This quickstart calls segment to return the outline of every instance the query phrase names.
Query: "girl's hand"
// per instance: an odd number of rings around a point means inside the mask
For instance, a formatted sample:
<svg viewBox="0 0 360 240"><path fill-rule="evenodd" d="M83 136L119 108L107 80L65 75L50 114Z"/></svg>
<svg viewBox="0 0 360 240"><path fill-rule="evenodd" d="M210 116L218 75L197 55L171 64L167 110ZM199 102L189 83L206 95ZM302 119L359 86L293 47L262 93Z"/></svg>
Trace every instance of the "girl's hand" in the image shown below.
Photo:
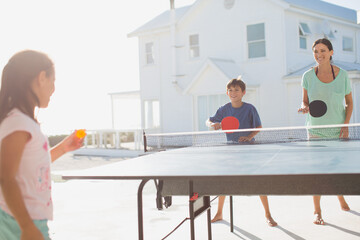
<svg viewBox="0 0 360 240"><path fill-rule="evenodd" d="M76 131L75 131L70 135L68 136L64 139L58 144L50 150L51 158L52 163L64 154L68 152L73 151L82 147L86 133L81 134L81 137L76 136Z"/></svg>
<svg viewBox="0 0 360 240"><path fill-rule="evenodd" d="M61 144L64 151L66 152L73 151L82 147L84 140L84 138L80 138L76 136L76 131L74 131L71 135L67 136L60 144Z"/></svg>
<svg viewBox="0 0 360 240"><path fill-rule="evenodd" d="M44 240L44 237L40 231L35 225L36 224L31 224L31 225L23 229L22 228L22 232L20 240Z"/></svg>
<svg viewBox="0 0 360 240"><path fill-rule="evenodd" d="M340 132L340 136L338 137L343 138L348 138L349 134L348 129L348 127L342 127Z"/></svg>

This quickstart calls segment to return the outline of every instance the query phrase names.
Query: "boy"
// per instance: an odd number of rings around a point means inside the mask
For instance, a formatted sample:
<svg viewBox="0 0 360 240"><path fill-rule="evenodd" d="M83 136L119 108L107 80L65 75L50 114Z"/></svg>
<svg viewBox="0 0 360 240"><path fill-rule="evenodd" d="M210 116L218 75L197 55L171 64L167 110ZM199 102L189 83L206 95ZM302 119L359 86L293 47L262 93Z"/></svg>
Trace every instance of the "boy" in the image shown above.
<svg viewBox="0 0 360 240"><path fill-rule="evenodd" d="M241 101L246 92L246 86L244 82L240 79L233 79L228 82L226 87L227 91L226 92L230 100L230 102L224 105L219 108L214 116L209 118L206 123L207 126L215 129L216 130L221 129L221 122L223 118L230 116L236 117L239 121L240 125L239 126L240 129L255 128L262 128L260 118L255 107L248 103ZM227 140L234 142L250 142L254 140L254 136L258 133L256 130L251 132L238 132L227 134ZM277 226L277 224L273 219L270 212L268 202L267 196L260 196L261 201L265 210L266 221L268 225L272 227ZM223 219L222 212L225 199L225 196L219 196L218 210L216 216L212 219L212 223Z"/></svg>

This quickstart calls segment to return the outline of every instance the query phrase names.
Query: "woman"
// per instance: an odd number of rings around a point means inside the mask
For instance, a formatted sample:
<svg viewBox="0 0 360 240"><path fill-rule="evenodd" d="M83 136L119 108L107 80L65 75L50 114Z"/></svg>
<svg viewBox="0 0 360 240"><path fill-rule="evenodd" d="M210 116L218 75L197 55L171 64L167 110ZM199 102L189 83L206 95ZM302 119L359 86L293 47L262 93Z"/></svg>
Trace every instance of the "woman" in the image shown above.
<svg viewBox="0 0 360 240"><path fill-rule="evenodd" d="M323 38L315 41L312 47L314 58L317 63L317 66L305 72L302 79L303 95L301 108L298 110L305 114L309 112L309 105L312 101L319 100L325 102L327 108L323 116L312 116L311 114L307 114L306 125L310 126L334 124L349 124L353 109L353 105L350 81L346 71L332 64L333 48L331 42L327 39ZM314 224L323 225L325 224L321 214L320 201L321 196L313 196L314 206ZM342 127L335 133L335 137L346 138L348 137L348 127ZM338 197L342 210L349 211L350 209L343 196L338 196ZM311 137L317 137L315 133L310 132ZM326 136L326 133L320 137L334 137L332 136ZM345 107L343 103L345 98Z"/></svg>

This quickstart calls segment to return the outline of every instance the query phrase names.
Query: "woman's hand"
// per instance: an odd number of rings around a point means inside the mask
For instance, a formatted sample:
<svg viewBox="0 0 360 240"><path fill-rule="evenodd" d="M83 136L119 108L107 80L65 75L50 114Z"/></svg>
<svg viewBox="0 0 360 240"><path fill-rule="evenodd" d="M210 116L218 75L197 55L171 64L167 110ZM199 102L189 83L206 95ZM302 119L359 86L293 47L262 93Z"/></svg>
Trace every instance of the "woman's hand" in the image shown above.
<svg viewBox="0 0 360 240"><path fill-rule="evenodd" d="M298 113L306 114L309 113L309 107L307 106L302 106L302 107L298 109Z"/></svg>
<svg viewBox="0 0 360 240"><path fill-rule="evenodd" d="M348 127L342 127L340 131L340 136L338 137L343 138L348 138L349 136L349 134Z"/></svg>

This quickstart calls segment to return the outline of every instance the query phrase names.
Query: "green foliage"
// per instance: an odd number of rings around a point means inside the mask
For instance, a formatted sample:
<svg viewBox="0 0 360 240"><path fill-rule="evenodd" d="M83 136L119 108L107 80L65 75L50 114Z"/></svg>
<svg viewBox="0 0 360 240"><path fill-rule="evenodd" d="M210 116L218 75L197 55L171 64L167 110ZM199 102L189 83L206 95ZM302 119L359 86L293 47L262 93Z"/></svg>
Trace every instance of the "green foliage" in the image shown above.
<svg viewBox="0 0 360 240"><path fill-rule="evenodd" d="M49 141L50 147L52 147L56 145L60 142L66 137L68 136L66 135L56 135L54 136L50 136L48 137Z"/></svg>

